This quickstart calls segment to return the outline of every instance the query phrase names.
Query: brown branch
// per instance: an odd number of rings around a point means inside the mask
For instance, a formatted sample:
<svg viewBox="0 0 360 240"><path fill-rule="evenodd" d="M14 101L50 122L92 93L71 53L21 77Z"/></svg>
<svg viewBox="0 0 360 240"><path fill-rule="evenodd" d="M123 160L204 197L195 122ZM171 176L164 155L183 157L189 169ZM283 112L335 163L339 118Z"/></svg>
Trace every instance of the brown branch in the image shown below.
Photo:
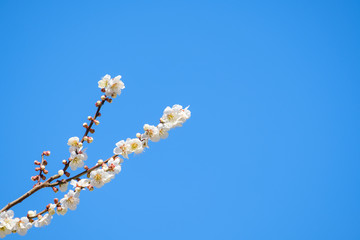
<svg viewBox="0 0 360 240"><path fill-rule="evenodd" d="M4 207L0 210L0 213L4 211L8 210L33 194L41 189L46 187L50 187L50 184L52 181L61 177L59 174L52 175L49 179L42 183L39 183L30 190L21 196L17 199L9 203ZM84 140L84 137L88 135L92 126L93 126L94 122L99 115L100 117L100 110L107 98L103 100L102 100L100 105L97 108L97 110L93 119L90 123L84 134L84 135L81 141L83 144ZM68 169L70 162L69 160L65 165L63 169L64 172ZM81 175L79 176L81 176L85 174L86 173L81 173L75 176ZM40 167L43 163L43 155ZM40 174L38 175L41 175L41 171L40 169Z"/></svg>

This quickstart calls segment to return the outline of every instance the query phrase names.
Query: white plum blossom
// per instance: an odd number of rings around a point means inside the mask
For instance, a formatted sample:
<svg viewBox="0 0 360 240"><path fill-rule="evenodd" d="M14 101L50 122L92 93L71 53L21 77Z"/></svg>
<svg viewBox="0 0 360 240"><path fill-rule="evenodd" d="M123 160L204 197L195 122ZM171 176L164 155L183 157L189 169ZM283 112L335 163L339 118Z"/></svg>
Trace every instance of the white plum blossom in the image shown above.
<svg viewBox="0 0 360 240"><path fill-rule="evenodd" d="M26 235L27 231L32 227L32 225L27 217L21 217L21 219L19 218L15 218L15 224L14 229L18 234L22 236Z"/></svg>
<svg viewBox="0 0 360 240"><path fill-rule="evenodd" d="M50 204L49 209L48 207L48 212L50 215L54 215L56 211L55 211L57 207L57 205L55 204Z"/></svg>
<svg viewBox="0 0 360 240"><path fill-rule="evenodd" d="M110 174L106 172L102 169L98 169L93 171L90 173L90 184L98 188L102 187L104 184L110 182L111 178Z"/></svg>
<svg viewBox="0 0 360 240"><path fill-rule="evenodd" d="M144 128L145 132L145 135L149 137L151 141L156 142L158 142L160 140L160 136L159 129L156 127L152 125L146 124L145 124L143 128Z"/></svg>
<svg viewBox="0 0 360 240"><path fill-rule="evenodd" d="M161 119L161 122L166 124L169 128L181 127L184 122L191 117L191 113L186 106L185 110L181 105L175 104L172 108L168 107L165 108L163 115Z"/></svg>
<svg viewBox="0 0 360 240"><path fill-rule="evenodd" d="M60 202L61 205L72 210L76 210L77 206L78 205L80 201L79 197L80 193L79 192L75 192L72 190L71 190L66 194L65 194L64 198L61 199Z"/></svg>
<svg viewBox="0 0 360 240"><path fill-rule="evenodd" d="M77 181L73 179L70 181L70 185L71 185L75 188L79 187L81 188L85 188L89 186L90 184L90 180L86 178L82 179L78 181Z"/></svg>
<svg viewBox="0 0 360 240"><path fill-rule="evenodd" d="M162 139L166 139L167 138L169 134L168 131L171 129L168 126L162 123L160 123L157 127L159 131L159 135Z"/></svg>
<svg viewBox="0 0 360 240"><path fill-rule="evenodd" d="M116 96L121 94L121 90L125 88L125 87L124 83L120 80L121 78L121 76L119 75L113 78L111 78L111 76L107 74L98 82L98 87L102 89L105 89L105 95L110 97L115 98Z"/></svg>
<svg viewBox="0 0 360 240"><path fill-rule="evenodd" d="M60 215L65 215L67 211L67 207L63 205L58 207L57 207L56 211L57 209L57 214Z"/></svg>
<svg viewBox="0 0 360 240"><path fill-rule="evenodd" d="M37 220L35 220L33 224L34 226L40 228L38 227L42 227L50 224L51 220L53 217L49 214L48 213L43 216L39 215Z"/></svg>
<svg viewBox="0 0 360 240"><path fill-rule="evenodd" d="M59 188L61 192L66 192L68 188L68 182L64 182L66 183L61 183L59 184Z"/></svg>
<svg viewBox="0 0 360 240"><path fill-rule="evenodd" d="M131 153L130 148L127 142L123 140L122 140L116 143L116 145L117 147L113 150L114 154L118 155L122 155L124 158L128 158L128 154Z"/></svg>
<svg viewBox="0 0 360 240"><path fill-rule="evenodd" d="M117 173L118 174L121 170L121 164L123 161L123 159L116 157L115 159L113 158L110 159L107 164L103 169L109 174L111 179L113 179Z"/></svg>
<svg viewBox="0 0 360 240"><path fill-rule="evenodd" d="M72 137L68 139L68 143L67 144L71 147L80 147L80 145L81 145L78 137Z"/></svg>
<svg viewBox="0 0 360 240"><path fill-rule="evenodd" d="M14 215L14 213L12 210L8 210L0 213L0 238L4 238L4 237L12 232L15 226L15 220L13 219Z"/></svg>
<svg viewBox="0 0 360 240"><path fill-rule="evenodd" d="M126 142L129 147L129 149L130 151L135 153L138 154L142 152L144 148L143 149L143 145L142 143L138 138L130 139L128 138L126 141Z"/></svg>
<svg viewBox="0 0 360 240"><path fill-rule="evenodd" d="M74 151L71 152L71 155L69 159L70 163L70 168L74 171L78 168L80 168L84 166L84 161L88 158L86 153L84 149L83 151L81 147L80 150Z"/></svg>

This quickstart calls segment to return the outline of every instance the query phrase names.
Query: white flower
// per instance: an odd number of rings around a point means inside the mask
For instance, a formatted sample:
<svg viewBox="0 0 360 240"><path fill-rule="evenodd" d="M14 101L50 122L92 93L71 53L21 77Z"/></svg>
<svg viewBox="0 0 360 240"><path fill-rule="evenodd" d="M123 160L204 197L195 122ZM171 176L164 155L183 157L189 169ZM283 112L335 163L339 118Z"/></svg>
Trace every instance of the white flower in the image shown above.
<svg viewBox="0 0 360 240"><path fill-rule="evenodd" d="M159 129L156 127L152 125L145 124L144 127L145 132L148 137L149 135L150 140L154 142L158 142L160 140Z"/></svg>
<svg viewBox="0 0 360 240"><path fill-rule="evenodd" d="M55 210L57 206L56 204L50 204L48 211L48 212L50 215L54 215L55 214Z"/></svg>
<svg viewBox="0 0 360 240"><path fill-rule="evenodd" d="M79 147L79 138L77 137L72 137L68 139L68 143L67 144L71 147Z"/></svg>
<svg viewBox="0 0 360 240"><path fill-rule="evenodd" d="M124 83L120 80L121 78L121 76L119 75L114 78L110 78L112 77L108 74L104 76L98 83L99 88L104 89L105 89L105 95L108 96L115 98L116 96L121 94L121 90L125 88L125 87Z"/></svg>
<svg viewBox="0 0 360 240"><path fill-rule="evenodd" d="M76 170L76 169L84 166L84 161L87 160L87 153L86 155L85 150L82 151L80 147L80 150L74 151L71 152L70 161L70 167L73 171Z"/></svg>
<svg viewBox="0 0 360 240"><path fill-rule="evenodd" d="M118 174L121 170L121 164L123 160L121 158L117 157L114 160L113 158L108 161L107 166L104 170L106 170L108 174L109 174L111 179L113 179L117 173Z"/></svg>
<svg viewBox="0 0 360 240"><path fill-rule="evenodd" d="M128 154L131 153L130 148L126 141L122 140L117 143L116 144L117 147L113 150L114 154L118 155L122 155L124 158L128 158Z"/></svg>
<svg viewBox="0 0 360 240"><path fill-rule="evenodd" d="M70 184L75 188L77 187L84 188L88 187L90 184L90 180L86 178L84 179L79 180L81 181L77 181L73 179L70 182Z"/></svg>
<svg viewBox="0 0 360 240"><path fill-rule="evenodd" d="M102 169L98 169L93 171L90 173L90 184L98 188L102 187L105 183L108 183L111 179L110 175Z"/></svg>
<svg viewBox="0 0 360 240"><path fill-rule="evenodd" d="M126 141L127 145L129 146L129 150L132 152L136 153L137 154L141 153L143 150L143 145L141 141L137 138L131 139L128 138Z"/></svg>
<svg viewBox="0 0 360 240"><path fill-rule="evenodd" d="M11 233L15 226L15 220L13 219L14 215L14 213L12 210L8 210L0 213L0 238L4 238L7 235Z"/></svg>
<svg viewBox="0 0 360 240"><path fill-rule="evenodd" d="M54 217L50 216L52 215L46 214L43 216L39 215L37 220L34 221L33 225L36 227L42 227L46 225L49 225L51 221L51 219Z"/></svg>
<svg viewBox="0 0 360 240"><path fill-rule="evenodd" d="M80 193L79 192L75 192L72 190L70 190L66 195L65 193L64 199L63 197L60 201L61 205L72 210L76 210L77 206L78 205L80 201L79 197Z"/></svg>
<svg viewBox="0 0 360 240"><path fill-rule="evenodd" d="M65 215L67 211L67 207L63 205L58 207L57 208L57 214L60 215Z"/></svg>
<svg viewBox="0 0 360 240"><path fill-rule="evenodd" d="M28 213L28 217L35 217L37 213L36 210L32 211L33 210L29 210Z"/></svg>
<svg viewBox="0 0 360 240"><path fill-rule="evenodd" d="M168 126L162 123L160 123L157 127L159 131L159 135L162 139L166 139L167 138L169 134L168 131L171 129Z"/></svg>
<svg viewBox="0 0 360 240"><path fill-rule="evenodd" d="M169 128L181 127L184 122L188 119L190 118L191 114L187 106L184 110L181 105L175 104L172 108L168 107L165 108L164 113L161 119L161 122L166 124Z"/></svg>
<svg viewBox="0 0 360 240"><path fill-rule="evenodd" d="M17 218L15 220L15 225L14 229L18 234L22 236L26 235L28 228L29 230L32 226L32 225L27 217L22 217L21 219Z"/></svg>
<svg viewBox="0 0 360 240"><path fill-rule="evenodd" d="M66 192L68 187L68 182L63 183L59 184L59 188L61 192Z"/></svg>

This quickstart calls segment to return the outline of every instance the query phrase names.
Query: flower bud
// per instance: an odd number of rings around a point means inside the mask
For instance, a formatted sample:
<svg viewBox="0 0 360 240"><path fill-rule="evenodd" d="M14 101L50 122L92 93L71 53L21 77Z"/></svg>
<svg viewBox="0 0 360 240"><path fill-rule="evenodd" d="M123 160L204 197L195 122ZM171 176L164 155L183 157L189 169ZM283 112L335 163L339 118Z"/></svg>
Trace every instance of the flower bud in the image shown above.
<svg viewBox="0 0 360 240"><path fill-rule="evenodd" d="M34 211L29 210L27 216L32 218L36 216L36 210Z"/></svg>
<svg viewBox="0 0 360 240"><path fill-rule="evenodd" d="M89 191L93 191L94 189L95 188L91 185L88 186Z"/></svg>
<svg viewBox="0 0 360 240"><path fill-rule="evenodd" d="M105 94L104 96L103 94L101 97L101 101L102 99L104 101L106 98Z"/></svg>
<svg viewBox="0 0 360 240"><path fill-rule="evenodd" d="M44 174L48 174L48 170L45 169L43 170Z"/></svg>
<svg viewBox="0 0 360 240"><path fill-rule="evenodd" d="M70 177L70 173L68 172L63 173L67 176L65 177Z"/></svg>
<svg viewBox="0 0 360 240"><path fill-rule="evenodd" d="M93 134L95 131L95 130L91 128L89 131L91 131L89 132Z"/></svg>
<svg viewBox="0 0 360 240"><path fill-rule="evenodd" d="M43 155L48 156L50 156L50 151L45 151L44 150Z"/></svg>
<svg viewBox="0 0 360 240"><path fill-rule="evenodd" d="M78 148L79 146L81 148L83 145L82 141L81 143L80 141L78 144Z"/></svg>
<svg viewBox="0 0 360 240"><path fill-rule="evenodd" d="M46 209L49 209L50 208L50 204L49 203L46 207Z"/></svg>
<svg viewBox="0 0 360 240"><path fill-rule="evenodd" d="M93 117L92 116L88 116L87 119L89 120L93 120Z"/></svg>
<svg viewBox="0 0 360 240"><path fill-rule="evenodd" d="M90 143L94 142L93 141L93 138L92 137L88 137L88 138L87 142Z"/></svg>
<svg viewBox="0 0 360 240"><path fill-rule="evenodd" d="M136 135L137 138L141 139L141 135L142 134L138 133Z"/></svg>
<svg viewBox="0 0 360 240"><path fill-rule="evenodd" d="M107 102L112 103L113 100L111 98L107 98L106 101L109 101Z"/></svg>
<svg viewBox="0 0 360 240"><path fill-rule="evenodd" d="M52 188L55 193L58 192L58 188L54 187L52 187Z"/></svg>
<svg viewBox="0 0 360 240"><path fill-rule="evenodd" d="M85 122L84 124L83 122L83 127L86 128L88 128L88 124Z"/></svg>
<svg viewBox="0 0 360 240"><path fill-rule="evenodd" d="M43 174L41 177L42 180L45 180L46 178Z"/></svg>
<svg viewBox="0 0 360 240"><path fill-rule="evenodd" d="M100 117L101 115L100 111L99 113L98 111L97 117Z"/></svg>
<svg viewBox="0 0 360 240"><path fill-rule="evenodd" d="M34 176L32 176L31 179L32 181L36 181L38 179L38 175Z"/></svg>
<svg viewBox="0 0 360 240"><path fill-rule="evenodd" d="M39 161L35 160L34 163L36 165L40 165L41 163Z"/></svg>
<svg viewBox="0 0 360 240"><path fill-rule="evenodd" d="M97 165L101 165L104 161L101 159L99 159L97 163L99 164Z"/></svg>
<svg viewBox="0 0 360 240"><path fill-rule="evenodd" d="M54 198L54 202L56 205L59 201L58 198Z"/></svg>
<svg viewBox="0 0 360 240"><path fill-rule="evenodd" d="M105 88L103 88L102 87L101 92L106 92Z"/></svg>
<svg viewBox="0 0 360 240"><path fill-rule="evenodd" d="M40 169L40 167L36 167L35 170L35 171L39 171Z"/></svg>
<svg viewBox="0 0 360 240"><path fill-rule="evenodd" d="M101 124L100 123L98 120L94 120L94 124L97 125Z"/></svg>
<svg viewBox="0 0 360 240"><path fill-rule="evenodd" d="M58 173L60 176L64 175L64 171L62 169L58 171Z"/></svg>
<svg viewBox="0 0 360 240"><path fill-rule="evenodd" d="M64 158L64 160L62 160L62 162L64 165L68 163L67 162Z"/></svg>
<svg viewBox="0 0 360 240"><path fill-rule="evenodd" d="M88 136L84 136L83 139L84 141L88 141Z"/></svg>
<svg viewBox="0 0 360 240"><path fill-rule="evenodd" d="M95 104L96 107L100 107L102 103L101 101L97 101Z"/></svg>
<svg viewBox="0 0 360 240"><path fill-rule="evenodd" d="M45 166L48 164L47 160L44 159L43 161L43 165L45 165Z"/></svg>

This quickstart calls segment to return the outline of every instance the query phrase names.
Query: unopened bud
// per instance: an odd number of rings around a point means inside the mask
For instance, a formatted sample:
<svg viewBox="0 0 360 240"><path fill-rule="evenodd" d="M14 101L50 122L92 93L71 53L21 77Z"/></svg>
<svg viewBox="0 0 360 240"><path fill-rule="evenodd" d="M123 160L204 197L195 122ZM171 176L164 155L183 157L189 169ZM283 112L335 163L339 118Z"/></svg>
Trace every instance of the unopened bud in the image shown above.
<svg viewBox="0 0 360 240"><path fill-rule="evenodd" d="M46 207L48 210L50 208L50 204L49 203Z"/></svg>
<svg viewBox="0 0 360 240"><path fill-rule="evenodd" d="M45 180L46 178L43 174L41 177L42 180Z"/></svg>
<svg viewBox="0 0 360 240"><path fill-rule="evenodd" d="M68 172L63 173L67 176L65 177L70 177L70 173Z"/></svg>
<svg viewBox="0 0 360 240"><path fill-rule="evenodd" d="M62 160L62 162L64 165L68 163L67 162L64 158L64 160Z"/></svg>
<svg viewBox="0 0 360 240"><path fill-rule="evenodd" d="M38 177L37 174L36 176L32 176L31 179L32 181L36 181Z"/></svg>
<svg viewBox="0 0 360 240"><path fill-rule="evenodd" d="M40 169L40 167L36 167L35 170L35 171L39 171Z"/></svg>
<svg viewBox="0 0 360 240"><path fill-rule="evenodd" d="M58 192L58 188L54 187L52 187L52 188L55 193Z"/></svg>
<svg viewBox="0 0 360 240"><path fill-rule="evenodd" d="M136 137L140 139L141 138L141 134L139 132L138 134L137 132Z"/></svg>
<svg viewBox="0 0 360 240"><path fill-rule="evenodd" d="M102 103L101 101L97 101L95 104L96 107L100 107Z"/></svg>
<svg viewBox="0 0 360 240"><path fill-rule="evenodd" d="M30 211L32 210L28 211L28 212L27 216L30 217L35 217L36 215L36 211Z"/></svg>
<svg viewBox="0 0 360 240"><path fill-rule="evenodd" d="M93 141L93 138L92 137L88 137L88 138L87 142L90 143L94 142Z"/></svg>
<svg viewBox="0 0 360 240"><path fill-rule="evenodd" d="M105 88L103 88L102 87L101 92L106 92Z"/></svg>
<svg viewBox="0 0 360 240"><path fill-rule="evenodd" d="M97 117L100 117L101 115L100 111L97 115Z"/></svg>
<svg viewBox="0 0 360 240"><path fill-rule="evenodd" d="M90 169L89 168L86 164L83 168L86 170Z"/></svg>
<svg viewBox="0 0 360 240"><path fill-rule="evenodd" d="M36 165L40 165L41 163L39 161L35 160L34 163Z"/></svg>
<svg viewBox="0 0 360 240"><path fill-rule="evenodd" d="M94 118L92 116L88 116L87 118L88 120L92 120Z"/></svg>
<svg viewBox="0 0 360 240"><path fill-rule="evenodd" d="M101 124L100 123L98 120L94 120L94 124L97 125Z"/></svg>
<svg viewBox="0 0 360 240"><path fill-rule="evenodd" d="M101 101L102 99L104 101L106 98L105 94L104 96L103 94L101 97Z"/></svg>
<svg viewBox="0 0 360 240"><path fill-rule="evenodd" d="M99 159L97 163L99 164L97 165L101 165L104 161L101 159Z"/></svg>
<svg viewBox="0 0 360 240"><path fill-rule="evenodd" d="M86 128L88 128L88 124L87 123L83 123L83 127Z"/></svg>
<svg viewBox="0 0 360 240"><path fill-rule="evenodd" d="M80 148L84 145L83 144L82 142L79 142L78 145Z"/></svg>
<svg viewBox="0 0 360 240"><path fill-rule="evenodd" d="M56 205L59 201L58 198L54 198L54 202Z"/></svg>
<svg viewBox="0 0 360 240"><path fill-rule="evenodd" d="M59 176L60 176L64 175L64 171L62 169L58 171Z"/></svg>
<svg viewBox="0 0 360 240"><path fill-rule="evenodd" d="M44 150L43 155L48 156L50 156L50 151L45 151Z"/></svg>
<svg viewBox="0 0 360 240"><path fill-rule="evenodd" d="M93 133L92 134L96 131L93 129L88 130L91 132L89 133Z"/></svg>
<svg viewBox="0 0 360 240"><path fill-rule="evenodd" d="M47 160L43 160L43 165L47 166L46 165L48 164Z"/></svg>
<svg viewBox="0 0 360 240"><path fill-rule="evenodd" d="M43 170L44 174L48 174L48 170L45 169Z"/></svg>
<svg viewBox="0 0 360 240"><path fill-rule="evenodd" d="M110 103L112 103L113 100L110 98L105 99Z"/></svg>
<svg viewBox="0 0 360 240"><path fill-rule="evenodd" d="M83 140L88 142L88 136L84 136L83 139Z"/></svg>
<svg viewBox="0 0 360 240"><path fill-rule="evenodd" d="M89 191L93 191L94 189L95 188L91 185L88 186Z"/></svg>

